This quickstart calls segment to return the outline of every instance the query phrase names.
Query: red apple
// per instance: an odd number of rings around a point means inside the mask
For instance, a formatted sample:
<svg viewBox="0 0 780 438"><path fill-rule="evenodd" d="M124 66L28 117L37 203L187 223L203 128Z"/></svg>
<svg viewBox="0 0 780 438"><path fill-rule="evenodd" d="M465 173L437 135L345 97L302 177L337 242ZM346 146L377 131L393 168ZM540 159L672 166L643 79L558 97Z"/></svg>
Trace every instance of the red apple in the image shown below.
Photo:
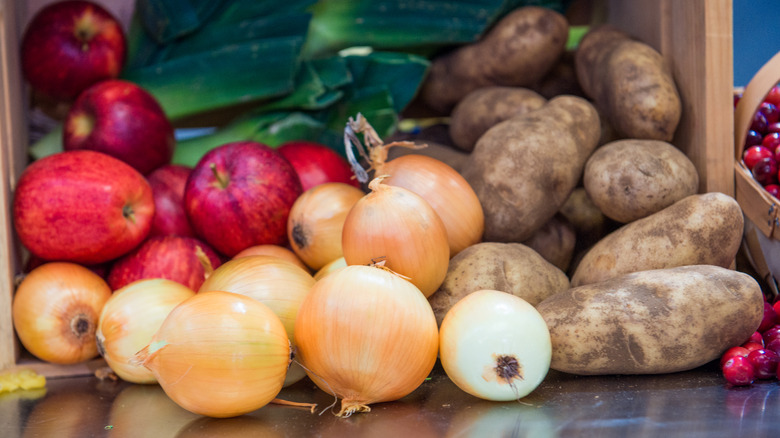
<svg viewBox="0 0 780 438"><path fill-rule="evenodd" d="M102 80L116 78L124 65L126 53L126 38L119 20L98 4L87 1L63 1L53 3L42 8L32 19L25 29L21 44L21 57L23 74L32 88L42 94L58 100L71 100L88 87Z"/></svg>
<svg viewBox="0 0 780 438"><path fill-rule="evenodd" d="M153 278L163 278L175 281L197 291L207 276L221 264L220 256L207 244L196 238L180 236L154 236L149 238L138 247L114 262L108 277L108 283L112 290L116 290L137 280Z"/></svg>
<svg viewBox="0 0 780 438"><path fill-rule="evenodd" d="M292 165L275 150L266 145L251 141L238 141L224 144L213 149L201 158L192 171L185 190L185 208L196 234L222 254L231 257L244 249L254 245L265 244L285 245L287 241L287 222L291 206L302 192L301 184Z"/></svg>
<svg viewBox="0 0 780 438"><path fill-rule="evenodd" d="M63 125L63 145L65 150L89 149L105 153L126 162L144 175L161 166L171 162L175 145L174 128L156 99L144 89L131 82L115 79L100 82L82 92L69 110Z"/></svg>
<svg viewBox="0 0 780 438"><path fill-rule="evenodd" d="M187 180L192 170L189 166L169 164L157 168L148 175L147 179L153 191L155 206L155 213L150 236L161 235L174 235L194 237L194 232L190 224L184 205L184 193Z"/></svg>
<svg viewBox="0 0 780 438"><path fill-rule="evenodd" d="M59 260L87 264L98 264L118 257L128 252L142 242L148 235L154 213L154 202L151 188L143 175L125 163L105 154L93 151L67 151L51 155L30 164L22 173L14 195L13 206L14 225L22 243L33 254L45 260Z"/></svg>
<svg viewBox="0 0 780 438"><path fill-rule="evenodd" d="M301 181L302 187L304 191L319 184L327 182L340 182L349 184L359 188L360 186L347 160L332 149L319 143L304 141L290 141L279 146L278 150L292 165Z"/></svg>

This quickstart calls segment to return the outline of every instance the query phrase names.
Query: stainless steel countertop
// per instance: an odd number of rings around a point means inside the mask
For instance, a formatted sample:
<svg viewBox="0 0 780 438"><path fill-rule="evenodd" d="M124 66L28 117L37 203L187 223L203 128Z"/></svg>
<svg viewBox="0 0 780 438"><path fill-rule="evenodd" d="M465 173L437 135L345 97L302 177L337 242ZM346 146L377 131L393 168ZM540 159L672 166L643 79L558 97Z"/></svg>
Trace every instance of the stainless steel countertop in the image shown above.
<svg viewBox="0 0 780 438"><path fill-rule="evenodd" d="M764 437L780 433L780 394L778 380L760 381L750 387L740 388L728 387L715 362L694 370L675 374L635 376L577 376L551 371L540 387L518 402L487 402L468 395L450 382L438 364L427 381L401 401L372 405L372 412L356 414L348 418L338 418L325 408L335 400L306 379L282 390L278 397L286 400L318 403L317 411L270 404L245 416L228 419L214 419L193 414L174 404L157 385L137 385L85 377L48 380L45 392L22 391L0 395L0 437L80 437L156 437L390 437L413 438L440 437L676 437Z"/></svg>

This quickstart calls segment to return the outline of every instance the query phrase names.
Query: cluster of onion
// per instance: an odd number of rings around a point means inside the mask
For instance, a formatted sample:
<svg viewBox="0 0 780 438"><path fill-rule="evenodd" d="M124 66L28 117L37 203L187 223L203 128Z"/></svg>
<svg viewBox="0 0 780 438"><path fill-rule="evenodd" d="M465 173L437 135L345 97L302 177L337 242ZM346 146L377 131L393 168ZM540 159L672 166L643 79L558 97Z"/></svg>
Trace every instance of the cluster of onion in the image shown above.
<svg viewBox="0 0 780 438"><path fill-rule="evenodd" d="M197 292L162 279L142 280L106 296L93 319L100 352L120 378L137 383L157 382L173 401L192 412L213 417L229 417L248 413L274 400L281 389L307 376L321 389L342 399L340 417L367 410L374 403L400 399L415 390L429 374L439 356L448 375L464 390L483 399L507 399L506 386L517 399L537 386L547 369L526 364L527 355L546 356L543 330L530 331L528 336L542 339L539 348L517 352L505 346L522 349L526 342L504 340L518 329L505 321L530 316L536 330L541 320L513 296L497 292L468 307L483 309L478 315L454 307L448 322L439 329L427 298L437 290L446 275L450 257L481 239L484 223L481 206L467 182L447 164L425 156L409 155L386 161L387 148L398 144L383 145L371 127L360 117L346 126L349 141L355 142L357 133L363 133L369 145L371 164L377 176L368 185L368 193L344 183L325 183L305 191L292 207L288 222L289 249L269 244L248 248L212 272ZM495 370L499 389L481 390L474 377L484 378L484 368ZM495 341L463 342L486 333L483 324L498 331L489 337ZM471 355L488 356L476 368Z"/></svg>

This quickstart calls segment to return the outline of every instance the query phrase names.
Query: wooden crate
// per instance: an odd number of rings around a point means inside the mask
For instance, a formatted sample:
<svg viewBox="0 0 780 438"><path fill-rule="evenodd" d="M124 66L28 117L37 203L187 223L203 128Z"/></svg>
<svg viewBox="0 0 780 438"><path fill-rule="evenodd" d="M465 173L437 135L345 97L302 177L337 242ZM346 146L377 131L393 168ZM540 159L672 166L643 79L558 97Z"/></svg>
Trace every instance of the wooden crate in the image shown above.
<svg viewBox="0 0 780 438"><path fill-rule="evenodd" d="M683 115L673 143L686 153L700 171L700 192L718 191L734 196L733 159L734 155L733 128L732 0L603 0L604 20L622 29L659 50L670 63L683 100ZM27 162L25 151L27 142L25 93L19 69L18 48L23 1L3 0L0 9L0 100L3 106L0 118L0 170L3 174L0 198L3 208L0 218L0 240L2 244L0 255L0 369L12 368L19 360L19 347L14 335L11 317L11 304L15 277L20 271L20 248L12 227L10 209L14 185ZM70 368L41 365L37 368L50 375L66 375L91 371L97 364L92 362L83 366Z"/></svg>

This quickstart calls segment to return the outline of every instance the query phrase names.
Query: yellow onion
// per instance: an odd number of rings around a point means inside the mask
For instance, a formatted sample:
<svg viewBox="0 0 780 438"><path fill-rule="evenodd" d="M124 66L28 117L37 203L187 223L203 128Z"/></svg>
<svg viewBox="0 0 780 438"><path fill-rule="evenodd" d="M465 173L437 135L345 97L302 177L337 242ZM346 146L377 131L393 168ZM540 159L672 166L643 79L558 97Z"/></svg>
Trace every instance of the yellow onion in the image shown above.
<svg viewBox="0 0 780 438"><path fill-rule="evenodd" d="M291 250L283 246L271 244L262 244L249 247L241 251L231 258L233 259L252 255L266 255L275 256L292 262L308 272L309 272L309 267Z"/></svg>
<svg viewBox="0 0 780 438"><path fill-rule="evenodd" d="M196 295L194 291L180 283L166 279L144 279L129 284L115 291L103 307L97 326L96 337L99 352L113 371L123 380L135 383L156 383L155 377L149 369L138 364L130 363L129 359L149 343L153 336L172 309L186 299Z"/></svg>
<svg viewBox="0 0 780 438"><path fill-rule="evenodd" d="M221 418L242 415L263 407L274 399L281 389L290 360L290 344L282 323L267 305L243 295L221 291L204 291L197 294L181 303L170 312L148 346L139 352L134 359L150 369L167 395L180 406L196 414Z"/></svg>
<svg viewBox="0 0 780 438"><path fill-rule="evenodd" d="M443 221L447 232L451 257L468 247L481 241L484 230L484 213L480 202L471 186L455 169L441 161L431 157L415 154L411 154L398 157L377 167L377 175L387 174L386 184L402 187L410 190L419 195L429 203Z"/></svg>
<svg viewBox="0 0 780 438"><path fill-rule="evenodd" d="M296 200L291 209L288 219L287 232L292 250L313 270L318 270L328 263L342 256L342 229L347 214L352 207L365 193L361 190L348 184L335 182L319 184L306 191Z"/></svg>
<svg viewBox="0 0 780 438"><path fill-rule="evenodd" d="M425 146L403 141L384 144L365 119L360 114L356 120L350 120L348 127L354 134L363 133L366 140L367 158L375 176L389 175L384 181L386 184L405 188L419 195L428 202L440 217L447 231L451 257L468 247L481 241L484 230L484 212L480 201L470 184L461 174L449 165L435 158L418 154L407 154L388 160L388 148L393 147L403 147L420 148ZM355 134L352 141L359 141Z"/></svg>
<svg viewBox="0 0 780 438"><path fill-rule="evenodd" d="M201 286L200 291L217 290L241 294L252 298L268 306L282 322L289 339L293 341L295 321L300 305L316 282L310 274L291 262L276 257L264 255L254 255L231 260L218 267ZM305 373L298 364L292 363L283 386L289 386L305 377Z"/></svg>
<svg viewBox="0 0 780 438"><path fill-rule="evenodd" d="M51 262L39 266L31 271L21 282L15 294L12 306L13 325L22 344L31 354L44 361L60 364L72 364L86 361L98 355L95 333L100 313L104 305L111 295L111 289L103 278L87 268L71 262Z"/></svg>
<svg viewBox="0 0 780 438"><path fill-rule="evenodd" d="M342 399L339 417L370 410L370 404L401 399L420 386L431 371L436 361L438 349L438 330L434 314L427 300L414 285L395 274L379 267L355 265L340 269L317 281L299 309L295 328L296 356L306 369L310 379L321 389Z"/></svg>
<svg viewBox="0 0 780 438"><path fill-rule="evenodd" d="M445 316L440 327L440 361L447 375L459 388L472 395L486 400L507 401L523 398L539 386L549 371L552 350L550 335L547 324L536 308L521 298L506 292L494 290L479 290L467 295L455 303Z"/></svg>
<svg viewBox="0 0 780 438"><path fill-rule="evenodd" d="M342 247L347 265L367 265L384 260L386 267L399 274L406 277L427 297L436 292L446 276L450 252L445 227L438 215L426 201L418 195L404 188L383 184L381 175L370 182L369 187L371 191L357 202L350 211L345 220L342 237Z"/></svg>
<svg viewBox="0 0 780 438"><path fill-rule="evenodd" d="M335 271L336 270L347 266L346 262L343 256L330 262L317 271L314 275L315 282L319 280L323 277Z"/></svg>

